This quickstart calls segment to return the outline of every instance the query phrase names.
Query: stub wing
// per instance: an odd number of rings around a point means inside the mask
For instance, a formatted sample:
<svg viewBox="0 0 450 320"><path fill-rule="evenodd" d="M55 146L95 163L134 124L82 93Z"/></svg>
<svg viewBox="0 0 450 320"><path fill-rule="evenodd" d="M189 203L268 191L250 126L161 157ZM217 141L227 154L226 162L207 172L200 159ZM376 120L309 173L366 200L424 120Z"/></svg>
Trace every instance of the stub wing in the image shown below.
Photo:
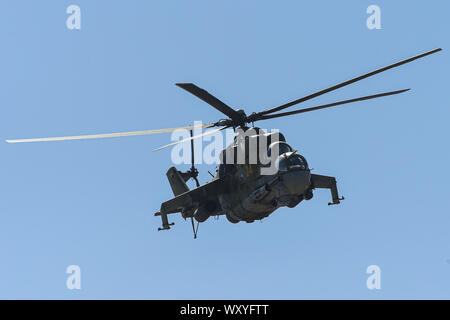
<svg viewBox="0 0 450 320"><path fill-rule="evenodd" d="M225 183L224 179L216 179L197 188L183 193L161 204L161 208L159 213L154 214L157 216L163 214L161 213L168 214L181 212L182 210L199 206L202 202L206 202L208 200L216 200L220 192L225 192Z"/></svg>
<svg viewBox="0 0 450 320"><path fill-rule="evenodd" d="M162 228L158 228L158 230L168 230L175 223L169 223L167 215L168 214L176 213L184 211L191 211L210 200L217 201L218 195L221 193L226 192L226 183L225 179L216 179L212 181L192 190L187 191L161 204L160 212L155 213L155 216L161 216L162 222Z"/></svg>
<svg viewBox="0 0 450 320"><path fill-rule="evenodd" d="M311 183L313 188L321 188L330 189L332 197L332 202L328 203L328 205L332 205L339 204L340 200L344 200L344 196L340 198L338 192L335 177L326 176L322 175L311 174Z"/></svg>

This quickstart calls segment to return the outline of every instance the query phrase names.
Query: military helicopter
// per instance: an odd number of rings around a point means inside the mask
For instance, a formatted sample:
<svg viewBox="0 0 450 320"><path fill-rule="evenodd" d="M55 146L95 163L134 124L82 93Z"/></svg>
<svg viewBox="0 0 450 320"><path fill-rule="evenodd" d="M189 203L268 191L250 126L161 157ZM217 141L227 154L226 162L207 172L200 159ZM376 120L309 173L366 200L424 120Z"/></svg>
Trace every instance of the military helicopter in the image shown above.
<svg viewBox="0 0 450 320"><path fill-rule="evenodd" d="M180 129L190 130L190 136L154 150L159 150L180 143L190 141L191 151L191 167L187 172L182 172L171 166L166 174L175 198L162 203L159 211L154 214L162 218L162 227L157 230L168 230L174 223L168 222L168 214L180 213L184 219L190 218L195 239L197 237L199 223L205 222L208 218L223 215L232 223L244 221L249 223L266 218L277 209L284 206L292 208L304 200L310 200L313 196L313 190L319 188L330 189L332 201L327 205L335 205L345 198L339 197L335 177L312 174L306 159L290 146L281 132L266 132L254 126L254 122L293 115L346 104L403 93L411 89L405 89L375 94L287 112L280 111L380 73L443 50L438 48L348 80L282 105L247 115L243 109L235 110L206 91L191 83L177 83L176 85L197 97L228 117L213 123L175 128L103 134L29 139L5 140L10 143L88 139L152 134L170 132ZM198 182L198 171L194 165L194 139L229 128L239 131L233 142L221 152L219 166L211 181L203 185ZM218 127L194 136L193 129L203 129ZM190 190L186 183L190 179L195 180L196 188ZM275 170L267 171L273 165Z"/></svg>

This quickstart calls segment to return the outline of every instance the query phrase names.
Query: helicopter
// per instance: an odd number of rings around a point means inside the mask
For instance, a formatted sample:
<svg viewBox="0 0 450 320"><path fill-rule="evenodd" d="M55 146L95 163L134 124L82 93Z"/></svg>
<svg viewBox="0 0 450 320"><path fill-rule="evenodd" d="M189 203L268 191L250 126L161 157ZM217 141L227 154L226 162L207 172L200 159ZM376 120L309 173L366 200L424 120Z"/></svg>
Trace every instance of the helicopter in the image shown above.
<svg viewBox="0 0 450 320"><path fill-rule="evenodd" d="M294 115L337 106L403 93L411 89L405 89L380 93L292 111L280 112L285 109L391 69L443 50L438 48L375 70L284 104L247 115L244 110L232 108L205 90L192 83L177 83L176 85L205 102L228 117L212 123L174 128L101 134L44 138L5 140L9 143L74 140L155 134L185 129L190 131L190 136L173 142L154 150L155 151L181 143L190 141L191 153L191 168L185 173L173 167L169 168L166 175L174 195L172 199L162 203L159 211L154 215L161 217L162 226L157 231L168 230L175 224L169 222L168 215L178 213L185 219L190 219L195 239L198 233L199 224L204 222L209 218L224 215L230 223L237 223L243 221L249 223L266 218L280 207L293 208L304 200L312 200L315 188L330 189L332 201L327 205L337 205L345 198L338 195L336 177L312 174L306 159L287 143L283 134L279 132L266 132L253 124L258 121ZM238 133L233 142L220 153L220 163L210 182L200 185L198 178L199 173L194 164L194 140L226 129L232 129ZM194 135L194 129L216 128ZM191 179L195 181L196 188L190 189L186 183Z"/></svg>

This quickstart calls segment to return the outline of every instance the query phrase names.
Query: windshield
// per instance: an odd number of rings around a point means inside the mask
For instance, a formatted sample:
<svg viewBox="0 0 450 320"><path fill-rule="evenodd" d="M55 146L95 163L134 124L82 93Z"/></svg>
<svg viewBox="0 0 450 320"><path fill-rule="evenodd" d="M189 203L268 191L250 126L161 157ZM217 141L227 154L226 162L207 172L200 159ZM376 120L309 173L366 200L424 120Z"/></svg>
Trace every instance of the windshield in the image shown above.
<svg viewBox="0 0 450 320"><path fill-rule="evenodd" d="M287 163L288 169L298 168L302 170L303 170L307 169L307 165L305 160L304 159L304 158L297 154L294 155L288 158Z"/></svg>
<svg viewBox="0 0 450 320"><path fill-rule="evenodd" d="M277 166L280 171L301 170L307 170L308 168L307 162L306 162L305 158L300 155L296 154L291 155L289 156L282 156L277 159Z"/></svg>
<svg viewBox="0 0 450 320"><path fill-rule="evenodd" d="M292 149L287 143L283 142L275 142L271 144L268 149L267 154L268 157L271 157L272 151L272 150L277 148L278 146L278 155L284 154L285 153L294 151Z"/></svg>

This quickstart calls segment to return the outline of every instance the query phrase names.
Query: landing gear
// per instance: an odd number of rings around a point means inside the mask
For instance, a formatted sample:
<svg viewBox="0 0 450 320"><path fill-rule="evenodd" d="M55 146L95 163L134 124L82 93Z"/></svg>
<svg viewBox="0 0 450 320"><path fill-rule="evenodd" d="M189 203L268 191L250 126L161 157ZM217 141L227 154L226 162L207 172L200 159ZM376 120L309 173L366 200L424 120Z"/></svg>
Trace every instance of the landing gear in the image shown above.
<svg viewBox="0 0 450 320"><path fill-rule="evenodd" d="M194 216L195 220L200 223L205 222L210 216L208 212L204 210L201 210L204 208L199 208L195 210Z"/></svg>
<svg viewBox="0 0 450 320"><path fill-rule="evenodd" d="M228 221L234 224L238 223L240 221L238 220L233 218L228 214L230 213L226 213L226 217Z"/></svg>
<svg viewBox="0 0 450 320"><path fill-rule="evenodd" d="M290 202L287 206L290 208L293 208L297 206L300 202L304 200L304 196L302 195L298 196L298 199L295 201Z"/></svg>
<svg viewBox="0 0 450 320"><path fill-rule="evenodd" d="M313 197L313 193L311 189L309 189L305 192L304 197L304 199L307 200L311 200Z"/></svg>

